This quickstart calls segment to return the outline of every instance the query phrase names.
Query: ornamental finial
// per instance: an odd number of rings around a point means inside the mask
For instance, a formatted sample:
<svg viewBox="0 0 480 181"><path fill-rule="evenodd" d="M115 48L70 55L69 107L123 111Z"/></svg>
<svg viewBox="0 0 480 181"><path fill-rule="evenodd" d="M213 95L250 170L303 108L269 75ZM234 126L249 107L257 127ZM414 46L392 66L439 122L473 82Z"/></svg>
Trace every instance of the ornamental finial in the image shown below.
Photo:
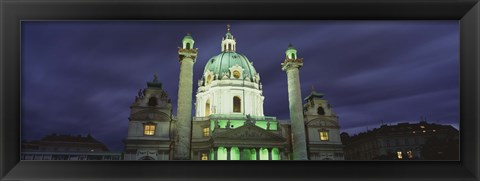
<svg viewBox="0 0 480 181"><path fill-rule="evenodd" d="M230 33L230 26L231 25L227 24L227 32Z"/></svg>
<svg viewBox="0 0 480 181"><path fill-rule="evenodd" d="M188 31L187 34L189 37L191 35Z"/></svg>
<svg viewBox="0 0 480 181"><path fill-rule="evenodd" d="M154 73L154 78L153 82L158 82L158 73Z"/></svg>
<svg viewBox="0 0 480 181"><path fill-rule="evenodd" d="M314 92L315 92L315 88L313 84L311 87L311 91Z"/></svg>

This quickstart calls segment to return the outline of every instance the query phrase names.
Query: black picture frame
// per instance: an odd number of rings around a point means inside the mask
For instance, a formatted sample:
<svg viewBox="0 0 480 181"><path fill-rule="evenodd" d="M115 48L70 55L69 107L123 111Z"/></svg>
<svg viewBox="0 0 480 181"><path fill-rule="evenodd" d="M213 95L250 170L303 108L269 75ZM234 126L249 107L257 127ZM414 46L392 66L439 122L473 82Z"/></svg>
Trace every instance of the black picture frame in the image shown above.
<svg viewBox="0 0 480 181"><path fill-rule="evenodd" d="M103 0L0 0L1 45L0 56L0 179L5 180L144 180L150 179L203 180L466 180L479 180L479 146L479 119L480 25L480 6L477 0L317 0L280 1L276 0L179 0L175 1L161 0L117 0L113 1ZM374 161L370 162L356 161L321 161L317 162L301 161L281 161L277 162L259 161L252 162L230 161L201 162L197 161L172 161L150 162L128 161L20 161L20 92L21 88L20 75L20 21L25 20L161 20L159 19L180 20L256 20L317 20L321 19L346 20L460 20L460 85L461 89L460 104L460 138L461 142L460 161L427 161L415 162L393 161Z"/></svg>

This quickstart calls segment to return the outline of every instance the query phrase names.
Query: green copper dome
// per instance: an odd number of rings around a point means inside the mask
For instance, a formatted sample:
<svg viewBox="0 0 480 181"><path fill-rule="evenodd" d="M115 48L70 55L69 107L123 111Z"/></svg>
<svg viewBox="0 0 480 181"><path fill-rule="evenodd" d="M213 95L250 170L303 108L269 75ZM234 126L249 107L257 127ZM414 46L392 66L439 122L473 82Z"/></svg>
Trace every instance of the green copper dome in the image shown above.
<svg viewBox="0 0 480 181"><path fill-rule="evenodd" d="M193 40L192 36L190 34L186 34L188 35L184 36L182 40Z"/></svg>
<svg viewBox="0 0 480 181"><path fill-rule="evenodd" d="M243 76L250 77L254 77L257 73L255 69L246 56L243 55L235 52L223 52L209 59L204 69L204 76L208 69L210 71L215 75L218 74L219 77L222 77L225 72L229 75L230 75L230 68L233 66L237 65L243 68Z"/></svg>

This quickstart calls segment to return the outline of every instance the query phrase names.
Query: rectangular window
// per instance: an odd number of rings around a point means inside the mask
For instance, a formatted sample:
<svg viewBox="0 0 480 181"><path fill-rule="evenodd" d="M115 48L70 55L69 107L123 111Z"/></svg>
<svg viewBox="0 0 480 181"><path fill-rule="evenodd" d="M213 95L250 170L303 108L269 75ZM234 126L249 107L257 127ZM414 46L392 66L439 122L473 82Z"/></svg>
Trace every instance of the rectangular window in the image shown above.
<svg viewBox="0 0 480 181"><path fill-rule="evenodd" d="M320 140L323 141L328 141L329 140L328 131L321 131L320 134Z"/></svg>
<svg viewBox="0 0 480 181"><path fill-rule="evenodd" d="M403 159L402 152L401 151L397 151L397 158L399 159Z"/></svg>
<svg viewBox="0 0 480 181"><path fill-rule="evenodd" d="M207 127L205 128L203 128L203 135L204 137L208 137L209 135L209 128Z"/></svg>
<svg viewBox="0 0 480 181"><path fill-rule="evenodd" d="M155 129L155 125L145 125L144 128L144 135L154 135Z"/></svg>
<svg viewBox="0 0 480 181"><path fill-rule="evenodd" d="M208 154L206 153L202 153L201 160L208 160Z"/></svg>

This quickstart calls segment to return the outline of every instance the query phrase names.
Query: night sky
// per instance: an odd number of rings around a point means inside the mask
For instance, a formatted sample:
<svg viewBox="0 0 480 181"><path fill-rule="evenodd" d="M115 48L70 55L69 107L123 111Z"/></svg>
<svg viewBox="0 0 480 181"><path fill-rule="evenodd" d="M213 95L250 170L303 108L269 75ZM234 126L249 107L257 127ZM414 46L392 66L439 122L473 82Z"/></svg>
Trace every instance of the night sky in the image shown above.
<svg viewBox="0 0 480 181"><path fill-rule="evenodd" d="M227 23L231 25L231 31L237 42L237 52L246 55L259 73L263 84L265 116L275 116L281 120L289 119L287 84L286 74L281 69L280 63L284 61L286 48L290 42L297 48L299 57L304 58L304 66L300 70L302 97L306 97L310 92L312 85L329 100L334 111L338 114L341 130L353 134L377 127L382 123L418 122L421 116L425 116L428 122L453 125L458 128L459 120L459 21L453 21L53 21L23 21L22 26L22 139L31 141L52 133L79 135L90 134L107 145L113 151L123 151L122 140L126 137L130 109L138 90L146 87L146 82L151 81L155 72L172 101L174 114L176 110L179 68L177 50L185 33L191 33L199 52L194 68L194 94L206 63L211 57L220 53L221 38L225 35Z"/></svg>

